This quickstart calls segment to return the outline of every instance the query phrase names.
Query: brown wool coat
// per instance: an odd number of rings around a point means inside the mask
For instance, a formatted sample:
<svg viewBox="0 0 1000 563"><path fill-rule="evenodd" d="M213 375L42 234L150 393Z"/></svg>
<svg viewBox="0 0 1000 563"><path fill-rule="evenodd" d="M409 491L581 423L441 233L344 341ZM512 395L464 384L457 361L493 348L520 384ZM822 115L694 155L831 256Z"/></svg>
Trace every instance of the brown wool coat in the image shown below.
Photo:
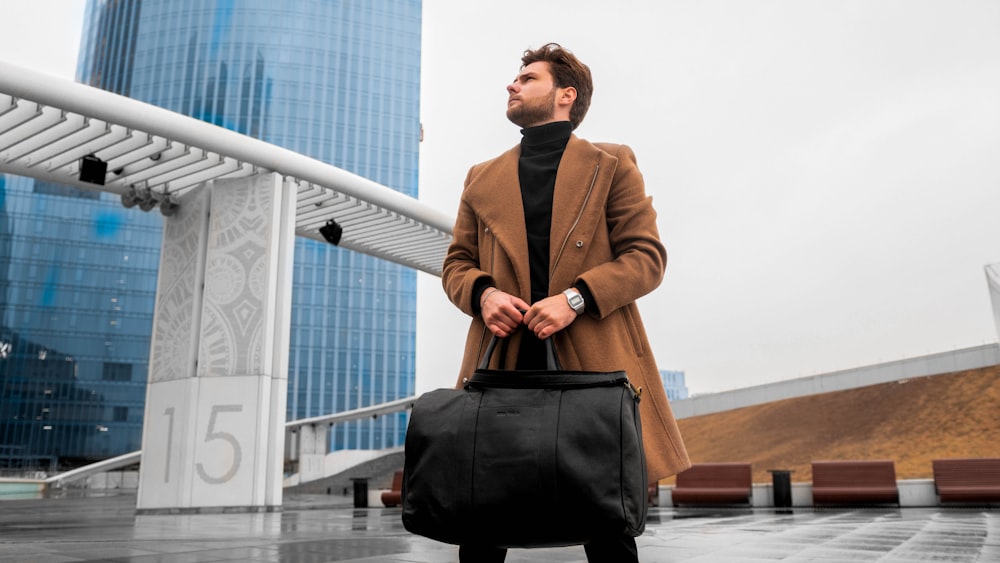
<svg viewBox="0 0 1000 563"><path fill-rule="evenodd" d="M659 286L667 259L655 222L656 215L631 150L626 145L593 144L572 135L563 154L554 188L550 246L550 295L555 295L582 279L592 293L594 303L567 328L552 338L563 368L593 371L624 370L634 385L643 389L640 407L650 481L658 480L690 467L690 461L671 410L635 301ZM487 277L494 286L531 303L527 240L518 177L519 145L494 159L472 167L468 173L453 233L454 237L444 263L442 282L449 299L472 319L458 383L471 374L481 358L490 335L473 308L473 288L477 280ZM508 348L510 355L518 349L516 332ZM502 367L511 368L514 362L508 356Z"/></svg>

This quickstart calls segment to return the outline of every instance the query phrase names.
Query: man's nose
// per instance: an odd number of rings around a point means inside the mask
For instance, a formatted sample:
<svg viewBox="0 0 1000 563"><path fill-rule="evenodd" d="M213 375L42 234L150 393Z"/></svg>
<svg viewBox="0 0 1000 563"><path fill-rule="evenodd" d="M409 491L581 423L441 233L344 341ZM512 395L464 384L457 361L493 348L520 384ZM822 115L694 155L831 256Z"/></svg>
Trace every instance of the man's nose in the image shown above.
<svg viewBox="0 0 1000 563"><path fill-rule="evenodd" d="M508 84L506 88L508 94L513 94L517 92L519 88L517 83L515 81L514 83Z"/></svg>

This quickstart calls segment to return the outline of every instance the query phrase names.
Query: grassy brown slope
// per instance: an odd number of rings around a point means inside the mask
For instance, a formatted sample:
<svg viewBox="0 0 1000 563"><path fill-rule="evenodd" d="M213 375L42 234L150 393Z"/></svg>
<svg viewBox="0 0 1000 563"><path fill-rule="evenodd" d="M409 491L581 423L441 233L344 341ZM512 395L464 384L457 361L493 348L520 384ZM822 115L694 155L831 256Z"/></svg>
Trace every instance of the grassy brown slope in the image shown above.
<svg viewBox="0 0 1000 563"><path fill-rule="evenodd" d="M743 461L752 463L755 482L770 482L769 468L793 469L793 481L811 481L810 462L814 460L894 459L898 479L932 478L932 459L956 457L1000 457L1000 366L983 368L777 401L678 421L693 462Z"/></svg>

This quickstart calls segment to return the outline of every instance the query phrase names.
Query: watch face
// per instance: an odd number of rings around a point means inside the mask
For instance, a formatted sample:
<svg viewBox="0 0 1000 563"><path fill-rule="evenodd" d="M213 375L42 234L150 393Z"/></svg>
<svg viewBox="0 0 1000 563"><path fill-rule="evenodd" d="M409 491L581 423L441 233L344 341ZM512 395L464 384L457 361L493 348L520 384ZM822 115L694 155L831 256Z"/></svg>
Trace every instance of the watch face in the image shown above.
<svg viewBox="0 0 1000 563"><path fill-rule="evenodd" d="M575 292L569 291L564 292L565 296L566 295L569 305L575 311L579 313L583 308L584 304L584 300L582 296Z"/></svg>

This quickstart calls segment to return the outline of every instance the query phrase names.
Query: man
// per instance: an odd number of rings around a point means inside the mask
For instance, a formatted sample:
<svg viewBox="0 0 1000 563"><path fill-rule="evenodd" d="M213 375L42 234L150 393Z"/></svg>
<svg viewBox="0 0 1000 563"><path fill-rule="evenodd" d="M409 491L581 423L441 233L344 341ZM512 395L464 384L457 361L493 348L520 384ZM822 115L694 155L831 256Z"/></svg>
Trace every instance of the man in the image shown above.
<svg viewBox="0 0 1000 563"><path fill-rule="evenodd" d="M656 216L631 150L627 146L588 142L571 134L587 113L593 88L589 68L556 43L523 53L521 70L508 88L507 118L522 129L522 143L492 160L473 166L467 176L449 251L444 262L442 282L450 301L472 317L460 377L471 375L481 358L491 334L509 338L508 357L500 359L500 366L544 370L544 340L551 338L564 369L596 371L625 370L634 386L643 388L641 414L650 481L658 480L686 469L690 463L660 379L635 302L661 283L667 255L657 236ZM585 545L589 562L638 561L634 538L612 534ZM464 562L504 561L506 550L462 545L459 558Z"/></svg>

